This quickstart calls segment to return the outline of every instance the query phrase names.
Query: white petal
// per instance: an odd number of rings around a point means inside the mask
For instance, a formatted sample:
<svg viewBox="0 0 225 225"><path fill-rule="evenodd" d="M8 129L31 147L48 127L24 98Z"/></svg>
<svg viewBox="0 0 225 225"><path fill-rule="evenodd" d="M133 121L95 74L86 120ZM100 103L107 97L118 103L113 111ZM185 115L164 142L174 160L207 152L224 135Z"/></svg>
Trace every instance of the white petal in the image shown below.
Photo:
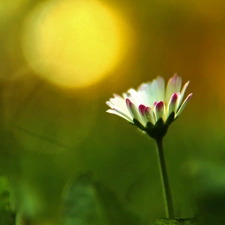
<svg viewBox="0 0 225 225"><path fill-rule="evenodd" d="M128 110L126 105L125 98L124 100L121 96L114 94L114 98L110 98L110 100L105 103L112 109L107 110L108 113L114 114L119 116L129 121L130 122L132 122L132 118L129 111Z"/></svg>
<svg viewBox="0 0 225 225"><path fill-rule="evenodd" d="M139 113L143 121L144 125L146 125L148 121L145 115L145 111L147 107L145 105L141 104L140 104L138 108Z"/></svg>
<svg viewBox="0 0 225 225"><path fill-rule="evenodd" d="M148 106L153 106L154 102L159 101L164 101L165 85L164 79L161 77L157 77L157 79L154 79L152 82L144 83L143 84L139 86L138 91L143 102L142 103Z"/></svg>
<svg viewBox="0 0 225 225"><path fill-rule="evenodd" d="M133 123L133 121L131 117L116 109L110 109L105 112L107 112L111 114L114 114L123 118L132 123Z"/></svg>
<svg viewBox="0 0 225 225"><path fill-rule="evenodd" d="M181 91L180 98L178 104L178 106L179 108L183 100L184 96L184 95L189 84L189 80L188 82L186 82Z"/></svg>
<svg viewBox="0 0 225 225"><path fill-rule="evenodd" d="M151 108L150 107L146 107L145 112L145 116L148 121L149 122L150 122L154 125L156 122L155 114Z"/></svg>
<svg viewBox="0 0 225 225"><path fill-rule="evenodd" d="M175 114L177 107L177 103L179 99L178 94L179 93L174 93L171 97L170 99L167 108L168 106L167 111L167 116L169 116L173 111Z"/></svg>
<svg viewBox="0 0 225 225"><path fill-rule="evenodd" d="M173 93L175 93L180 92L182 81L181 77L180 77L176 74L171 78L170 78L167 84L166 91L166 97L165 101L167 104L169 100Z"/></svg>
<svg viewBox="0 0 225 225"><path fill-rule="evenodd" d="M165 113L165 104L161 101L156 103L155 102L155 107L154 109L156 117L156 121L158 121L158 119L162 118L164 121L165 117L164 119L165 115L164 117Z"/></svg>
<svg viewBox="0 0 225 225"><path fill-rule="evenodd" d="M133 104L131 100L127 98L126 100L126 104L129 112L130 112L130 115L137 120L138 120L144 127L145 125L144 121L140 113L139 112L139 111L135 105L136 104Z"/></svg>
<svg viewBox="0 0 225 225"><path fill-rule="evenodd" d="M159 76L158 75L157 79L155 79L152 83L152 88L154 92L155 90L155 101L164 101L165 91L165 83L163 78Z"/></svg>
<svg viewBox="0 0 225 225"><path fill-rule="evenodd" d="M138 108L140 116L142 117L143 123L146 126L147 123L150 122L153 124L155 124L155 118L153 110L149 107L147 107L142 104L138 106Z"/></svg>
<svg viewBox="0 0 225 225"><path fill-rule="evenodd" d="M114 94L114 98L110 98L110 100L105 103L110 107L113 108L121 109L122 111L126 111L127 113L127 109L125 99L118 95Z"/></svg>
<svg viewBox="0 0 225 225"><path fill-rule="evenodd" d="M127 108L130 113L130 114L133 118L138 119L139 118L139 114L137 109L135 105L133 104L131 100L127 98L126 101Z"/></svg>
<svg viewBox="0 0 225 225"><path fill-rule="evenodd" d="M189 100L192 96L193 94L192 93L188 95L178 110L175 116L176 117L178 117L181 113L185 107Z"/></svg>
<svg viewBox="0 0 225 225"><path fill-rule="evenodd" d="M139 93L134 89L132 88L128 90L127 93L128 98L136 105L142 104L141 103L141 99L139 95Z"/></svg>
<svg viewBox="0 0 225 225"><path fill-rule="evenodd" d="M145 127L147 123L150 122L154 125L156 121L154 112L153 111L150 107L147 107L142 104L140 105L139 105L138 109L141 116L143 120Z"/></svg>
<svg viewBox="0 0 225 225"><path fill-rule="evenodd" d="M122 108L117 106L118 105L115 105L108 101L108 102L105 103L113 110L116 110L124 113L125 114L129 115L129 110L128 112L127 108L123 108L122 106Z"/></svg>
<svg viewBox="0 0 225 225"><path fill-rule="evenodd" d="M115 107L114 106L114 103L113 105L111 101L107 101L106 104L111 108Z"/></svg>

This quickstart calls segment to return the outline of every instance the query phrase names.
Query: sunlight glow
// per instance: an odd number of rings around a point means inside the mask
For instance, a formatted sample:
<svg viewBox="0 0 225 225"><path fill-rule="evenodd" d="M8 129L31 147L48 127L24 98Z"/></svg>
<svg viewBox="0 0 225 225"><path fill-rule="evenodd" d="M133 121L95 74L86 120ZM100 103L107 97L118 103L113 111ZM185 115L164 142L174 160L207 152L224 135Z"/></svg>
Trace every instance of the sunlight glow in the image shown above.
<svg viewBox="0 0 225 225"><path fill-rule="evenodd" d="M78 0L74 1L70 0L52 1L43 3L28 15L24 23L24 27L22 31L22 44L25 57L29 64L36 73L51 82L60 86L72 88L80 88L88 86L102 80L116 66L120 63L124 56L129 43L128 36L128 30L124 22L111 10L97 1L93 0Z"/></svg>

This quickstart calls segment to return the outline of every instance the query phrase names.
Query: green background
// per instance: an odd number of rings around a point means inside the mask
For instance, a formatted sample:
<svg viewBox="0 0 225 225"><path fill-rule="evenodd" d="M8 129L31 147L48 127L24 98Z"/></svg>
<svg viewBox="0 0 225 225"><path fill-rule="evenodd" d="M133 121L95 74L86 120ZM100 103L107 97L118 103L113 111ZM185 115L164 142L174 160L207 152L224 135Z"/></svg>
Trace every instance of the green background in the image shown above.
<svg viewBox="0 0 225 225"><path fill-rule="evenodd" d="M148 224L152 224L155 219L165 215L154 141L120 118L106 113L107 107L105 103L114 93L120 94L131 87L136 88L140 83L154 79L159 74L167 80L176 72L182 77L184 83L191 80L186 94L193 92L193 97L179 118L170 127L164 141L166 160L174 203L176 217L192 217L196 211L195 197L200 189L201 194L212 178L218 181L219 188L224 183L222 174L225 155L224 125L225 99L224 95L225 49L225 4L223 0L209 1L135 1L103 1L116 9L127 18L127 22L134 32L136 39L123 62L106 78L101 82L90 87L77 90L62 90L39 78L27 66L22 53L20 43L20 30L25 16L39 1L23 1L16 10L3 0L0 6L5 13L0 16L0 114L1 126L0 175L8 177L15 209L34 220L53 221L52 217L60 211L62 191L67 182L82 171L92 171L93 179L101 182L115 192L122 205L137 214Z"/></svg>

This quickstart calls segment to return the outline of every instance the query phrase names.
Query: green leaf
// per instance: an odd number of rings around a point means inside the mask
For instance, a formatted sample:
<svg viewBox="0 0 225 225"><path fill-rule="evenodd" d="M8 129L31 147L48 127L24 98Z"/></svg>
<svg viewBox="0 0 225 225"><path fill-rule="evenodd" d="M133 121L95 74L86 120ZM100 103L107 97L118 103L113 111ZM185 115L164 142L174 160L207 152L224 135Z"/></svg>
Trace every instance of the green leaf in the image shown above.
<svg viewBox="0 0 225 225"><path fill-rule="evenodd" d="M121 204L116 194L109 188L104 185L100 182L92 179L91 173L87 172L81 174L70 182L64 192L62 216L62 225L143 225L143 224L140 218Z"/></svg>
<svg viewBox="0 0 225 225"><path fill-rule="evenodd" d="M181 218L171 219L164 218L160 219L157 219L155 225L197 225L196 220L196 218Z"/></svg>
<svg viewBox="0 0 225 225"><path fill-rule="evenodd" d="M65 225L109 225L106 218L104 210L98 197L94 186L91 174L88 172L84 172L86 173L81 174L76 178L71 181L65 191L63 201L62 220L62 224Z"/></svg>
<svg viewBox="0 0 225 225"><path fill-rule="evenodd" d="M95 185L97 191L105 210L108 218L110 222L110 225L142 225L143 223L140 217L133 212L127 209L127 207L121 204L115 192L100 182L96 182Z"/></svg>
<svg viewBox="0 0 225 225"><path fill-rule="evenodd" d="M12 210L11 208L10 199L9 200L10 195L8 181L6 177L0 177L0 224L3 225L14 225L15 223L15 215Z"/></svg>

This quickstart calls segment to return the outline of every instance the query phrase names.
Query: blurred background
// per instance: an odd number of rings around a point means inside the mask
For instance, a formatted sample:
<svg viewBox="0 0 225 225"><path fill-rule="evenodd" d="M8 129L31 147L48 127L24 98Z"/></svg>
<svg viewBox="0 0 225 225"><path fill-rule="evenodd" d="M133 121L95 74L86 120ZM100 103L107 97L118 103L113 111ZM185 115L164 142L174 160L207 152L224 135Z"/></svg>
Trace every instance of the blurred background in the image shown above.
<svg viewBox="0 0 225 225"><path fill-rule="evenodd" d="M120 118L106 113L107 107L105 103L114 93L120 94L131 87L136 88L140 83L152 80L159 75L168 80L176 71L182 78L184 82L191 81L187 92L195 94L179 119L171 125L164 141L165 153L172 193L174 198L175 216L180 217L192 217L196 212L193 194L196 184L201 191L201 182L193 177L209 165L220 165L213 176L216 180L219 171L224 171L225 153L224 115L225 109L224 81L225 67L225 2L221 0L196 1L136 0L131 1L123 0L17 0L11 1L1 0L0 5L0 114L1 126L0 175L8 177L11 193L12 201L16 211L25 217L30 218L36 224L54 224L56 212L60 211L62 191L69 179L84 170L92 172L94 180L100 182L111 189L124 207L132 211L147 224L152 224L155 219L164 216L164 212L157 158L154 142Z"/></svg>

